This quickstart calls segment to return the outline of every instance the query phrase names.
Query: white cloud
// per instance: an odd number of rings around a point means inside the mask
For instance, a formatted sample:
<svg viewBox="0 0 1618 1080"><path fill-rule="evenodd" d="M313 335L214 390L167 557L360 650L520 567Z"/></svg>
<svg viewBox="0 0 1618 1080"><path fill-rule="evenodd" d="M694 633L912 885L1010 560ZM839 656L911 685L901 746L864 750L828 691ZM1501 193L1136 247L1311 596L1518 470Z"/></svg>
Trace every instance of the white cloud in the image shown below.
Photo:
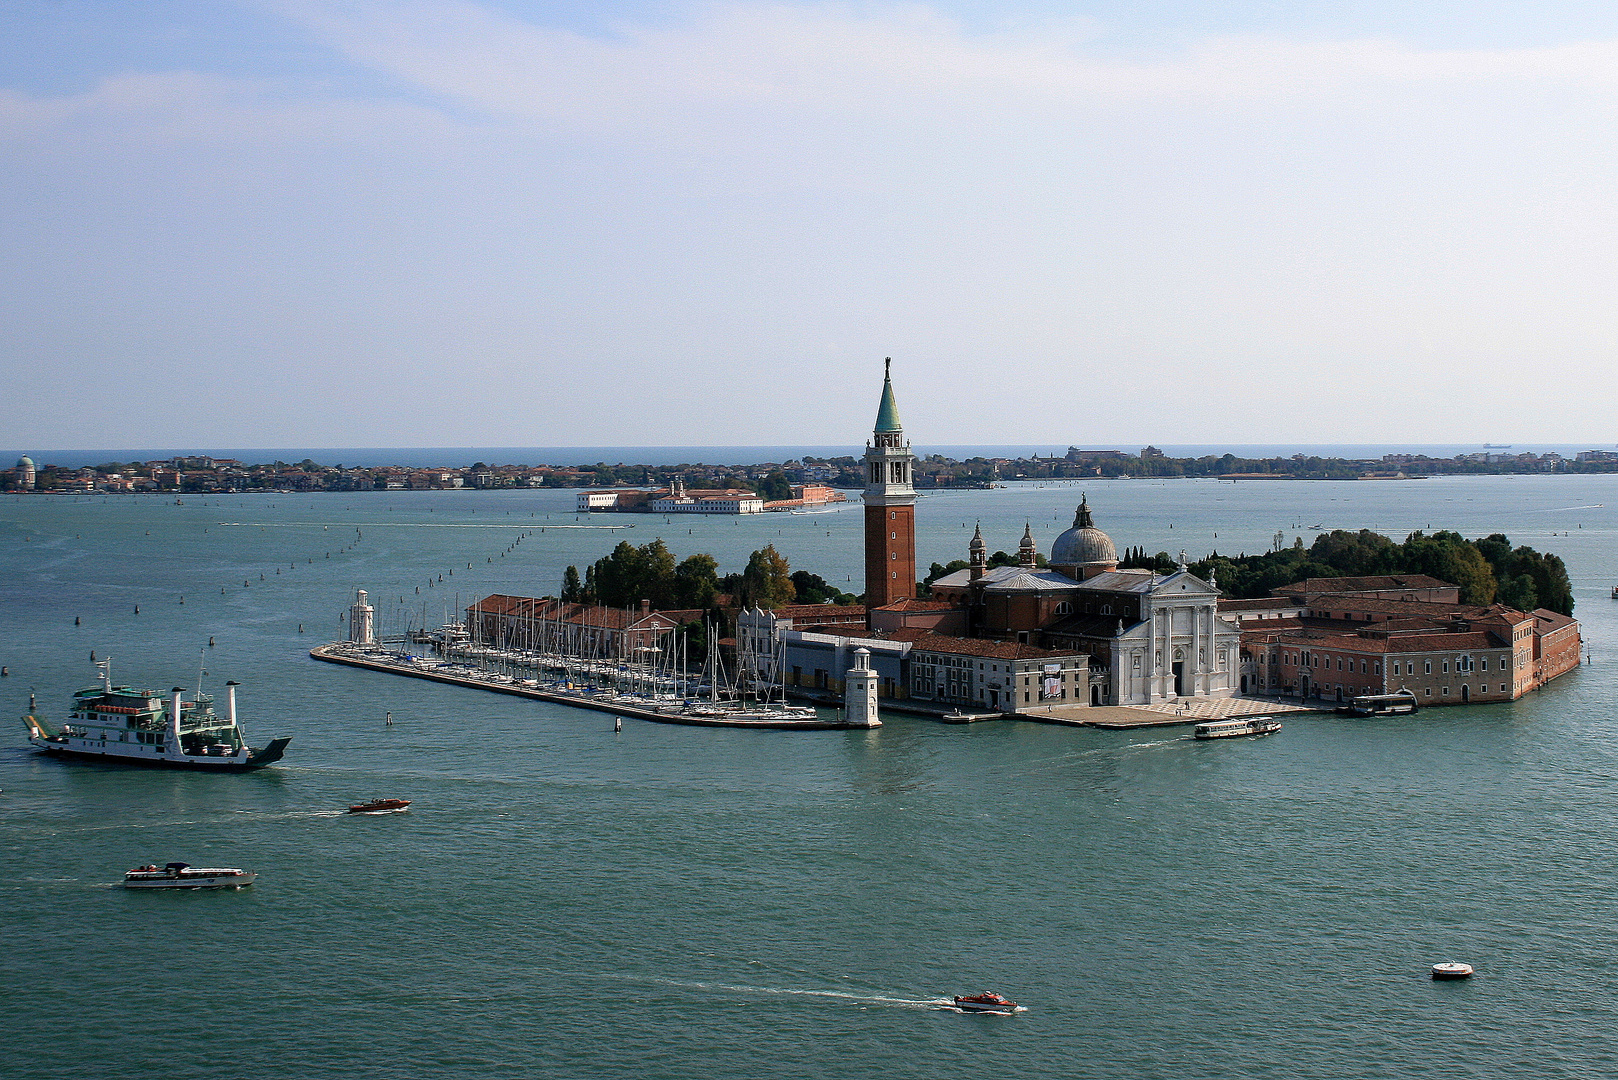
<svg viewBox="0 0 1618 1080"><path fill-rule="evenodd" d="M973 33L925 6L731 4L589 38L465 3L284 3L274 7L401 90L364 96L300 77L246 79L182 70L116 74L81 94L42 98L0 91L0 140L15 164L2 173L1 315L13 328L12 364L56 363L83 394L101 367L151 368L153 393L173 391L186 357L247 377L267 402L247 443L396 442L399 415L427 408L442 442L820 442L861 437L873 358L895 354L929 372L906 392L907 417L930 418L934 441L1149 439L1155 442L1301 440L1319 431L1311 408L1278 411L1259 432L1241 426L1257 399L1370 386L1454 403L1420 416L1433 440L1459 436L1482 418L1591 437L1608 423L1598 397L1561 388L1607 378L1618 215L1612 207L1616 42L1514 50L1423 50L1391 40L1212 39L1177 55L1123 61L1097 52L1095 26L1066 22ZM656 407L656 426L604 438L590 417L621 405L626 386ZM1356 418L1361 436L1409 439L1410 414L1393 403ZM340 394L310 399L298 386L365 384L367 415L341 419ZM63 384L32 386L34 416L72 415ZM1522 373L1555 364L1564 381L1521 392ZM800 385L778 408L783 372Z"/></svg>

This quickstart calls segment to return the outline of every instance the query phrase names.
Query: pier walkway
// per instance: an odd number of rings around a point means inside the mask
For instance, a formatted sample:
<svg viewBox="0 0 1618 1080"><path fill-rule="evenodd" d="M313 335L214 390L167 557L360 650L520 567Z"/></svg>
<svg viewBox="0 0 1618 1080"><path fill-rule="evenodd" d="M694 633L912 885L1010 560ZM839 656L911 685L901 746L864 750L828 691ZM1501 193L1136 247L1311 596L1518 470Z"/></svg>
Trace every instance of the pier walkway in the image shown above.
<svg viewBox="0 0 1618 1080"><path fill-rule="evenodd" d="M638 707L589 695L553 691L510 681L500 681L459 673L451 673L419 667L358 649L348 643L336 642L311 649L309 655L316 660L538 700L629 717L656 723L694 726L783 730L843 730L852 727L840 720L804 719L759 720L755 719L737 720L689 715Z"/></svg>

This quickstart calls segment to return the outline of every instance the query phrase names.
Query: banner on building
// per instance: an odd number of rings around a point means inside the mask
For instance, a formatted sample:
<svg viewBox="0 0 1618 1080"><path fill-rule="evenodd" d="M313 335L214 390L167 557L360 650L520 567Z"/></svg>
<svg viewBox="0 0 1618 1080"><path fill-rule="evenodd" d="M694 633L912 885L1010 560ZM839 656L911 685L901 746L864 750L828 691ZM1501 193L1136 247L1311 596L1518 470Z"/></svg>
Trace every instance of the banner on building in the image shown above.
<svg viewBox="0 0 1618 1080"><path fill-rule="evenodd" d="M1041 700L1047 700L1061 698L1063 689L1063 682L1061 676L1061 666L1057 664L1046 664L1044 668L1044 672L1041 687Z"/></svg>

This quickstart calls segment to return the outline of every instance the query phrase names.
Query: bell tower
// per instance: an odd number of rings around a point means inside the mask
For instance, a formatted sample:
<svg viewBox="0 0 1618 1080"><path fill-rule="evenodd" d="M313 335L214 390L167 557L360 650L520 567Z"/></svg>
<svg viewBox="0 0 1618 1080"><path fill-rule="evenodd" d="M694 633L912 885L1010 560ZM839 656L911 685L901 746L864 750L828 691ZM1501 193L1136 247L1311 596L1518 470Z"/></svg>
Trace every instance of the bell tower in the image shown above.
<svg viewBox="0 0 1618 1080"><path fill-rule="evenodd" d="M901 425L891 383L891 358L886 359L882 395L872 439L866 448L865 528L866 600L868 610L914 596L916 569L914 534L914 506L916 498L912 474L914 460Z"/></svg>

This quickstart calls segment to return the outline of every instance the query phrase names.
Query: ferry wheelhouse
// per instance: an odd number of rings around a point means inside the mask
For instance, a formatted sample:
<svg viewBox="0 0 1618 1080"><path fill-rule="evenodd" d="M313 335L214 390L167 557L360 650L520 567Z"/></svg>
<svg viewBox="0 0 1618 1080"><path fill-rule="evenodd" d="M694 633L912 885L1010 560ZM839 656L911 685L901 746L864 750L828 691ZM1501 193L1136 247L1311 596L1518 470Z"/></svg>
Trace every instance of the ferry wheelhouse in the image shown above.
<svg viewBox="0 0 1618 1080"><path fill-rule="evenodd" d="M239 771L259 768L280 760L291 738L277 738L261 749L248 746L238 724L234 681L227 684L226 713L222 717L213 711L213 697L199 691L185 701L182 688L174 688L166 699L159 691L112 685L109 661L100 661L102 684L74 694L69 720L56 727L32 712L23 717L32 746L54 756L220 771Z"/></svg>

